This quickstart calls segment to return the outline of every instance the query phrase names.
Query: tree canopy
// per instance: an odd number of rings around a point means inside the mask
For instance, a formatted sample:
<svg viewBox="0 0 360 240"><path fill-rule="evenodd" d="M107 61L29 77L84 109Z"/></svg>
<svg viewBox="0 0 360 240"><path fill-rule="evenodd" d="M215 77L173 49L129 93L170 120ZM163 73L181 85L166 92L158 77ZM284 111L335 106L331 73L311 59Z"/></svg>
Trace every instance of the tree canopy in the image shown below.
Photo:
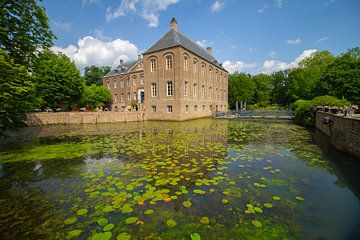
<svg viewBox="0 0 360 240"><path fill-rule="evenodd" d="M98 85L98 86L103 85L102 80L103 76L104 76L112 69L108 66L102 67L98 67L94 65L89 66L85 67L84 77L86 85L89 86L93 84Z"/></svg>
<svg viewBox="0 0 360 240"><path fill-rule="evenodd" d="M109 90L106 87L102 86L98 86L94 84L90 85L92 86L86 86L83 93L81 103L87 107L87 108L92 109L96 107L103 107L110 102L111 98L111 94Z"/></svg>

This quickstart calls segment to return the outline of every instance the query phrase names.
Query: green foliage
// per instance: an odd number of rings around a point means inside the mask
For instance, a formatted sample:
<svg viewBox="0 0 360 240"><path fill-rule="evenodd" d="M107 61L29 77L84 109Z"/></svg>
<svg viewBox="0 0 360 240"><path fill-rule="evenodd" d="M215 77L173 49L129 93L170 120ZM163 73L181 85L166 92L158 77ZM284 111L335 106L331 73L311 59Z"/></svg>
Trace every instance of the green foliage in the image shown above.
<svg viewBox="0 0 360 240"><path fill-rule="evenodd" d="M250 75L243 73L234 73L236 74L229 75L228 89L229 97L228 95L230 109L231 108L235 108L236 104L236 100L237 101L251 102L255 93L255 89L256 85L255 84L252 80Z"/></svg>
<svg viewBox="0 0 360 240"><path fill-rule="evenodd" d="M20 126L25 126L24 120L26 119L25 111L30 110L35 98L34 96L33 77L27 73L27 71L25 67L18 64L15 64L12 58L6 54L4 50L0 49L0 119L0 136L4 136L4 131L9 130L13 130Z"/></svg>
<svg viewBox="0 0 360 240"><path fill-rule="evenodd" d="M41 49L46 49L50 47L55 36L49 28L48 18L43 7L37 5L38 1L32 0L23 1L11 0L2 0L0 3L0 48L4 49L14 60L15 63L29 67L36 57L36 53Z"/></svg>
<svg viewBox="0 0 360 240"><path fill-rule="evenodd" d="M292 107L292 111L294 112L294 122L302 126L309 127L313 127L315 124L315 110L317 106L326 106L324 105L332 106L336 106L340 107L344 106L348 106L349 104L350 103L345 100L341 100L331 96L322 96L315 98L312 100L299 100L294 103Z"/></svg>
<svg viewBox="0 0 360 240"><path fill-rule="evenodd" d="M59 108L66 109L64 108L69 108L80 100L84 87L83 79L80 77L80 73L73 62L64 54L56 54L46 50L39 54L39 58L35 64L34 75L36 82L36 88L37 94L43 101L42 107L49 107L54 109Z"/></svg>
<svg viewBox="0 0 360 240"><path fill-rule="evenodd" d="M272 76L271 76L264 74L260 74L252 77L252 79L255 83L256 84L255 93L254 97L253 102L258 104L261 107L267 106L269 104L271 92L271 89L270 89L272 81Z"/></svg>
<svg viewBox="0 0 360 240"><path fill-rule="evenodd" d="M82 105L84 105L88 108L92 109L96 107L103 107L109 103L111 99L111 94L109 90L103 86L98 86L94 84L90 85L92 86L85 86L81 101Z"/></svg>
<svg viewBox="0 0 360 240"><path fill-rule="evenodd" d="M100 86L103 85L102 80L103 76L105 76L109 71L110 73L111 68L107 66L103 67L98 67L94 65L89 66L85 67L85 70L84 77L86 85L89 86L93 84Z"/></svg>

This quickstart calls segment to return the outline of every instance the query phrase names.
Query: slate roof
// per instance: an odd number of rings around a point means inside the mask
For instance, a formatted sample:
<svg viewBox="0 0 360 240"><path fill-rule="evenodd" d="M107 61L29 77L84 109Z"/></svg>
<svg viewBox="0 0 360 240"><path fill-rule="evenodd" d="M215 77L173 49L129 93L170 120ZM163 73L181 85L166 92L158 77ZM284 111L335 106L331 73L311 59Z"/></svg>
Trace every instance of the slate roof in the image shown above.
<svg viewBox="0 0 360 240"><path fill-rule="evenodd" d="M222 67L212 55L208 53L208 51L177 30L173 28L170 29L170 30L153 45L146 51L143 53L146 54L173 47L177 46L181 46L186 49L206 60L216 65L226 71L228 71Z"/></svg>
<svg viewBox="0 0 360 240"><path fill-rule="evenodd" d="M107 74L103 77L107 77L120 74L125 74L127 73L137 64L138 60L136 60L134 61L124 62L113 69Z"/></svg>

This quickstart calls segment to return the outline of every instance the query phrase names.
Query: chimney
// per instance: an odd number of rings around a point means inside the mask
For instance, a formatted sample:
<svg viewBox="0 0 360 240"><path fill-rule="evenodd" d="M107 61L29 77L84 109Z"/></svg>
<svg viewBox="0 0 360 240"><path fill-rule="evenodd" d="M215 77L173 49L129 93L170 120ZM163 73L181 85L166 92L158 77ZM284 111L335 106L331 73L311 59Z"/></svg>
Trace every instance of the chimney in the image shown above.
<svg viewBox="0 0 360 240"><path fill-rule="evenodd" d="M212 50L212 48L210 47L208 47L206 48L209 54L211 54Z"/></svg>
<svg viewBox="0 0 360 240"><path fill-rule="evenodd" d="M123 59L120 59L120 65L124 64L123 63Z"/></svg>
<svg viewBox="0 0 360 240"><path fill-rule="evenodd" d="M170 22L170 27L174 29L174 30L178 30L178 27L176 19L173 17Z"/></svg>

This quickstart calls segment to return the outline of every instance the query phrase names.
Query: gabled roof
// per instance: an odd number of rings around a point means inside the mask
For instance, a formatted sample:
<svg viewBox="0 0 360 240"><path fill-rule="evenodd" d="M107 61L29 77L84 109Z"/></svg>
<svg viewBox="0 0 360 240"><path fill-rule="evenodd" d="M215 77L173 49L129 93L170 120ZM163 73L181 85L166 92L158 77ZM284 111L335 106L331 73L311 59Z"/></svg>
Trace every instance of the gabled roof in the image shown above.
<svg viewBox="0 0 360 240"><path fill-rule="evenodd" d="M134 61L124 62L113 69L108 73L103 77L107 77L115 75L124 74L129 73L138 62L138 60Z"/></svg>
<svg viewBox="0 0 360 240"><path fill-rule="evenodd" d="M182 33L177 30L173 28L171 28L168 32L146 51L143 53L146 54L161 50L177 46L181 46L202 58L216 65L226 71L209 52L198 44L193 41Z"/></svg>

